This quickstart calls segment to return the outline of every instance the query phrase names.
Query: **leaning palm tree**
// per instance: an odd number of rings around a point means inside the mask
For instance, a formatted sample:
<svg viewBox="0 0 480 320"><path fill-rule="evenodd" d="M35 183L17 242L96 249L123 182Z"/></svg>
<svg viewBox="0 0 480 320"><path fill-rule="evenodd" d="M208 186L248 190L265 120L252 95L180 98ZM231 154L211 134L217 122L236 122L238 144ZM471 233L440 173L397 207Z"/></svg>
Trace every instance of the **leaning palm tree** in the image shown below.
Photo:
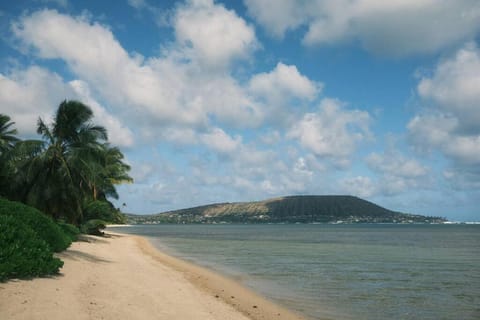
<svg viewBox="0 0 480 320"><path fill-rule="evenodd" d="M131 167L123 162L123 155L117 147L111 147L109 143L105 143L94 149L90 149L90 158L78 158L81 162L78 166L82 168L83 180L87 182L91 196L91 200L106 200L107 197L118 199L118 194L116 190L115 185L123 183L130 183L134 180L127 174Z"/></svg>
<svg viewBox="0 0 480 320"><path fill-rule="evenodd" d="M27 188L22 200L50 214L55 218L63 218L72 223L77 223L81 220L83 199L89 196L88 181L85 181L80 163L92 161L92 156L108 138L104 127L92 125L91 121L93 114L89 107L77 101L64 101L60 105L50 126L39 118L37 132L43 137L43 150L27 162L24 168Z"/></svg>
<svg viewBox="0 0 480 320"><path fill-rule="evenodd" d="M125 183L132 183L133 179L128 175L128 171L130 170L130 166L123 161L124 157L118 147L111 147L108 143L103 145L104 153L103 165L104 169L104 178L102 181L102 191L105 196L110 196L118 200L118 195L115 188L115 185Z"/></svg>

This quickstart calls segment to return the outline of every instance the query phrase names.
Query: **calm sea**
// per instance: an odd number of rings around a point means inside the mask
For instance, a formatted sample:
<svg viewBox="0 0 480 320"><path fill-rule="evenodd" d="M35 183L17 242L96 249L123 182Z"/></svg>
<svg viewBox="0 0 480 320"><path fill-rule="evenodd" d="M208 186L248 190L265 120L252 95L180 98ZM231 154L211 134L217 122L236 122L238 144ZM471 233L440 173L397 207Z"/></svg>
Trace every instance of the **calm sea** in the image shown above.
<svg viewBox="0 0 480 320"><path fill-rule="evenodd" d="M164 225L111 228L115 231L148 236L155 246L175 256L215 270L234 278L255 291L289 308L314 319L480 319L480 225L318 225Z"/></svg>

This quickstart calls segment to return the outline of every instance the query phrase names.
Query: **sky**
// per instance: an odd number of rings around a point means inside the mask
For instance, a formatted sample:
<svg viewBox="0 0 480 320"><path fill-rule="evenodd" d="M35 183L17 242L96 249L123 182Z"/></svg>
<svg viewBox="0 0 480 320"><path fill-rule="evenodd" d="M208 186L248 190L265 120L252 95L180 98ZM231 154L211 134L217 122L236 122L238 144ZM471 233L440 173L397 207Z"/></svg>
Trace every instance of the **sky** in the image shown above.
<svg viewBox="0 0 480 320"><path fill-rule="evenodd" d="M36 122L39 117L49 122L62 100L79 100L90 106L95 114L94 122L107 128L111 143L120 147L130 165L134 183L118 186L120 199L113 202L127 212L146 214L219 202L254 201L289 195L349 194L357 196L394 210L464 221L480 221L480 2L476 0L403 0L399 1L363 0L252 0L223 1L203 0L167 1L139 0L99 1L62 0L0 1L0 112L11 116L22 138L36 138Z"/></svg>

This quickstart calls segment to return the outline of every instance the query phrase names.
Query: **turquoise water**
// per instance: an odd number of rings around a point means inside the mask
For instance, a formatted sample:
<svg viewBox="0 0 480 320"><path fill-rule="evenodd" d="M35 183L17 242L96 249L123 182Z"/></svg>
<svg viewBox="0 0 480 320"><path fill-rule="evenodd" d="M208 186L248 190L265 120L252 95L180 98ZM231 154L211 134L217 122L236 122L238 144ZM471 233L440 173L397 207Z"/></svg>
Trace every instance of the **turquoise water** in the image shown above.
<svg viewBox="0 0 480 320"><path fill-rule="evenodd" d="M312 319L480 319L480 225L157 225L111 228L115 231L148 236L154 245L176 256L210 268L232 277L261 294Z"/></svg>

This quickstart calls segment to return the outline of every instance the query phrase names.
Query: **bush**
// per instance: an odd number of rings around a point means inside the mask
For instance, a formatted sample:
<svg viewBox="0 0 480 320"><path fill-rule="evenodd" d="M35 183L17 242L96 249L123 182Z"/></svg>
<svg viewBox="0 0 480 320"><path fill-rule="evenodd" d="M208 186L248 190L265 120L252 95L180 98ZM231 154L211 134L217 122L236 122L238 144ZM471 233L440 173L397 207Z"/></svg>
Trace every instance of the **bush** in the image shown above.
<svg viewBox="0 0 480 320"><path fill-rule="evenodd" d="M59 226L65 234L69 237L72 242L77 240L80 230L75 226L74 225L63 222L59 222L58 224Z"/></svg>
<svg viewBox="0 0 480 320"><path fill-rule="evenodd" d="M54 257L49 245L44 240L40 239L35 231L28 225L24 224L22 220L17 216L0 215L0 282L10 278L23 278L37 276L41 276L58 273L59 269L63 266L63 262L59 259Z"/></svg>
<svg viewBox="0 0 480 320"><path fill-rule="evenodd" d="M14 202L3 199L0 199L0 216L13 216L24 224L28 225L31 229L37 233L37 235L47 243L53 251L58 252L65 250L70 245L72 241L52 219L41 212L41 211L18 202Z"/></svg>
<svg viewBox="0 0 480 320"><path fill-rule="evenodd" d="M86 221L96 219L102 220L108 223L125 224L126 220L125 216L108 201L102 201L98 200L90 202L84 209L83 212L85 222Z"/></svg>
<svg viewBox="0 0 480 320"><path fill-rule="evenodd" d="M106 227L106 222L102 220L98 219L91 219L86 222L86 223L82 225L81 230L83 233L100 236L104 235L104 234L101 230L105 229Z"/></svg>

